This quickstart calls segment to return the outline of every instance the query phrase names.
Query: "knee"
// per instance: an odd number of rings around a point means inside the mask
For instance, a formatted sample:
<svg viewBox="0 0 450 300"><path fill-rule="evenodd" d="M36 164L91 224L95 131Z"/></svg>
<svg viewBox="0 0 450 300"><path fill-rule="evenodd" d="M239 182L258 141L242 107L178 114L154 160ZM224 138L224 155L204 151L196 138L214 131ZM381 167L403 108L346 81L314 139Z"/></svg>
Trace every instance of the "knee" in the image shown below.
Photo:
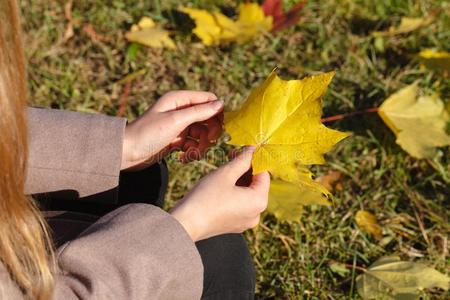
<svg viewBox="0 0 450 300"><path fill-rule="evenodd" d="M203 261L204 269L204 285L203 296L215 295L220 299L252 299L255 287L255 271L252 259L245 240L241 234L227 234L201 241L196 244Z"/></svg>

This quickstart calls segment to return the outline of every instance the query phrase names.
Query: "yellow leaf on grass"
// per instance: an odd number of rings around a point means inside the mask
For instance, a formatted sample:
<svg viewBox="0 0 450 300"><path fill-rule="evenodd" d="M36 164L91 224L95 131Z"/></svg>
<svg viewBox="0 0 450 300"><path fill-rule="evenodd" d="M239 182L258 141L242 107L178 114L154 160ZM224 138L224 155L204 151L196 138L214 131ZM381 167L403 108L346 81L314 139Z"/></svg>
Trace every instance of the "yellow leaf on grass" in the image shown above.
<svg viewBox="0 0 450 300"><path fill-rule="evenodd" d="M265 16L264 12L260 6L256 3L241 3L239 10L240 12L239 17L236 23L239 29L239 33L237 36L237 42L245 42L258 34L262 33L267 32L272 28L272 16Z"/></svg>
<svg viewBox="0 0 450 300"><path fill-rule="evenodd" d="M398 26L392 26L386 31L379 31L373 32L374 37L375 36L391 36L399 34L408 33L418 29L429 24L433 21L433 18L429 17L425 18L416 18L402 17L400 23Z"/></svg>
<svg viewBox="0 0 450 300"><path fill-rule="evenodd" d="M169 36L169 32L161 28L157 28L155 22L151 18L147 17L143 17L137 25L132 25L130 32L126 33L125 37L130 41L138 43L145 45L149 47L158 48L163 48L165 47L173 49L176 47L173 41Z"/></svg>
<svg viewBox="0 0 450 300"><path fill-rule="evenodd" d="M433 49L424 49L426 50L422 50L419 54L419 59L422 64L423 65L427 68L433 70L437 70L446 72L450 72L450 53L448 52L440 51L442 52L431 50Z"/></svg>
<svg viewBox="0 0 450 300"><path fill-rule="evenodd" d="M181 8L180 10L185 13L189 15L195 22L197 26L193 29L193 33L198 36L205 45L212 45L217 44L226 36L229 38L234 36L234 29L230 30L225 28L231 27L219 26L217 19L221 19L223 23L228 23L233 26L233 21L225 16L219 13L211 13L205 10L196 9L190 8Z"/></svg>
<svg viewBox="0 0 450 300"><path fill-rule="evenodd" d="M378 240L382 238L382 229L378 223L376 217L371 213L367 211L361 210L360 210L356 213L355 218L355 220L357 224L363 232L367 233L372 235Z"/></svg>
<svg viewBox="0 0 450 300"><path fill-rule="evenodd" d="M356 282L359 295L365 300L372 299L417 299L420 291L424 289L436 287L447 290L449 285L449 278L445 275L421 263L403 261L397 256L388 256L380 259L370 266L364 274L358 276Z"/></svg>
<svg viewBox="0 0 450 300"><path fill-rule="evenodd" d="M437 95L419 96L418 84L416 82L402 89L389 97L380 107L378 112L380 116L397 137L396 142L406 151L415 158L432 158L435 152L435 148L443 146L450 145L450 137L445 130L446 125L450 120L449 114L442 101Z"/></svg>
<svg viewBox="0 0 450 300"><path fill-rule="evenodd" d="M204 45L216 45L224 42L235 41L242 43L247 41L258 34L269 31L272 26L272 17L266 17L261 7L256 3L242 3L239 8L240 13L239 14L238 20L235 21L218 12L209 12L205 10L190 8L181 8L180 10L190 16L195 22L196 26L193 31L201 40Z"/></svg>

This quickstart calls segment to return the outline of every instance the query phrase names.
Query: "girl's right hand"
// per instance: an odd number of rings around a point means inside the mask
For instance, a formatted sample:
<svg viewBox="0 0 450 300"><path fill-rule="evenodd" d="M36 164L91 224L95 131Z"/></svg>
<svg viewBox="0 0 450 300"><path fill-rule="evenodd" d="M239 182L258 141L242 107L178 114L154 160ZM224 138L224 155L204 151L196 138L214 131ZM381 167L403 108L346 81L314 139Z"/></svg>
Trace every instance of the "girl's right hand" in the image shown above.
<svg viewBox="0 0 450 300"><path fill-rule="evenodd" d="M247 187L236 186L236 183L239 178L250 169L253 154L255 147L246 147L242 153L230 162L216 170L201 180L171 211L171 215L181 223L194 242L221 234L232 233L240 233L248 229L258 225L261 213L266 209L268 202L268 196L270 181L270 177L268 171L253 175L251 184Z"/></svg>

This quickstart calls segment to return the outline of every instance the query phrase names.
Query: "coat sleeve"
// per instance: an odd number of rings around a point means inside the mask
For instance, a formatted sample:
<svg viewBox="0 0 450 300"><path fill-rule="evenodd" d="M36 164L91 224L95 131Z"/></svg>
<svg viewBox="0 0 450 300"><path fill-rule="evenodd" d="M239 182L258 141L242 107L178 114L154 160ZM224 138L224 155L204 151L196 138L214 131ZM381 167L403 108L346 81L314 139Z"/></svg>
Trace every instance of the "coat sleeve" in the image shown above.
<svg viewBox="0 0 450 300"><path fill-rule="evenodd" d="M60 270L56 278L55 299L175 299L200 299L203 287L203 267L201 258L193 242L180 224L168 214L157 207L146 204L131 204L122 207L101 218L77 238L63 245L58 252L58 263Z"/></svg>
<svg viewBox="0 0 450 300"><path fill-rule="evenodd" d="M203 287L203 266L200 255L193 242L180 224L168 214L157 207L146 204L131 204L122 207L101 218L78 237L59 248L57 254L58 271L55 275L55 286L53 299L58 300L88 299L97 300L169 299L174 300L181 299L185 300L200 299ZM20 290L10 278L5 268L0 264L0 299L23 299Z"/></svg>
<svg viewBox="0 0 450 300"><path fill-rule="evenodd" d="M77 193L78 197L83 197L111 190L118 186L122 154L123 137L126 119L99 115L48 109L28 108L28 135L29 151L27 175L25 190L26 194L36 194L67 190Z"/></svg>

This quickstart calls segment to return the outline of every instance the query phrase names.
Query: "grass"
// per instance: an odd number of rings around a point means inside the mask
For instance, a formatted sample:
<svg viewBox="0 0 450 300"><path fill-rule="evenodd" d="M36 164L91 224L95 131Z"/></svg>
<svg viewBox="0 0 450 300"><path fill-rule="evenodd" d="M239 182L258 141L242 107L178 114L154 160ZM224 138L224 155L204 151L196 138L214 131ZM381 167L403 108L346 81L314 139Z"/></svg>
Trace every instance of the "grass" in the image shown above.
<svg viewBox="0 0 450 300"><path fill-rule="evenodd" d="M419 79L424 90L439 92L448 103L450 92L450 79L422 69L414 57L423 47L450 51L450 16L445 14L450 8L447 1L418 0L392 0L380 1L358 0L330 0L308 1L298 25L273 35L261 36L244 45L231 44L218 47L204 47L188 32L192 25L184 19L179 20L172 10L181 4L211 9L221 7L236 7L235 1L135 1L115 0L105 4L101 1L75 1L71 10L74 36L64 41L67 22L62 1L22 0L26 48L33 105L117 115L125 86L118 81L140 69L146 72L131 83L126 115L130 120L140 114L165 92L178 89L196 89L214 91L231 110L241 104L252 88L259 84L274 67L278 66L284 78L298 78L317 71L338 70L324 101L324 115L329 116L378 106L387 96L402 87ZM354 277L378 258L386 254L399 253L403 259L424 261L442 272L449 272L448 246L449 186L450 175L448 149L440 149L434 160L417 160L407 155L395 142L395 137L375 114L366 114L327 124L334 128L353 131L354 135L336 147L328 156L328 165L313 168L318 176L337 169L346 175L342 180L343 190L335 192L335 207L308 207L298 223L281 222L266 214L260 226L246 234L257 268L257 297L263 299L358 299ZM176 51L141 48L133 59L123 34L143 15L150 16L175 31ZM205 174L216 167L217 162L211 159L184 165L170 160L171 177L167 197L170 203L179 198ZM432 24L408 34L374 40L370 33L398 23L402 16L418 17L437 14ZM354 215L361 208L375 213L383 229L384 238L380 242L361 232L355 224ZM329 266L336 262L347 265L350 272L336 273ZM92 25L101 40L96 41L83 30L87 24ZM423 295L424 299L445 298L449 294L433 291ZM217 147L225 147L221 140Z"/></svg>

